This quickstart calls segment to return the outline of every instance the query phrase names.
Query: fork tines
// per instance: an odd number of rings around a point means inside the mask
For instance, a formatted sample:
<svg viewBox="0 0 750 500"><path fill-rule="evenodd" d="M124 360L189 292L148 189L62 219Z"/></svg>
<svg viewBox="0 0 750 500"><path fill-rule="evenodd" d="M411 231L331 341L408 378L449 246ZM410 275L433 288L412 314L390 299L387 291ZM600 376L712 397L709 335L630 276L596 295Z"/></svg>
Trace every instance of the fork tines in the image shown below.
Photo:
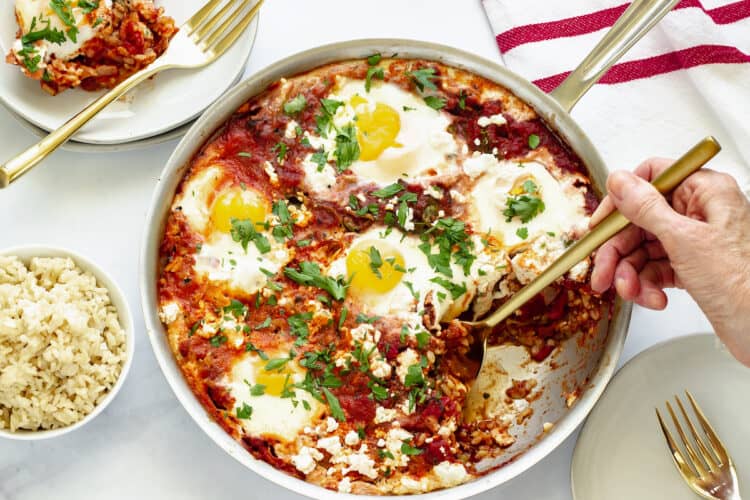
<svg viewBox="0 0 750 500"><path fill-rule="evenodd" d="M688 400L695 416L703 432L700 434L679 398L675 396L675 402L691 435L687 435L681 422L669 401L665 403L682 445L682 449L676 442L657 408L656 414L676 467L691 488L705 498L738 498L736 488L736 476L733 465L726 448L719 438L703 412L691 394L685 391Z"/></svg>
<svg viewBox="0 0 750 500"><path fill-rule="evenodd" d="M264 0L210 0L184 24L183 28L193 41L204 51L221 53L248 27ZM253 8L247 8L254 3Z"/></svg>

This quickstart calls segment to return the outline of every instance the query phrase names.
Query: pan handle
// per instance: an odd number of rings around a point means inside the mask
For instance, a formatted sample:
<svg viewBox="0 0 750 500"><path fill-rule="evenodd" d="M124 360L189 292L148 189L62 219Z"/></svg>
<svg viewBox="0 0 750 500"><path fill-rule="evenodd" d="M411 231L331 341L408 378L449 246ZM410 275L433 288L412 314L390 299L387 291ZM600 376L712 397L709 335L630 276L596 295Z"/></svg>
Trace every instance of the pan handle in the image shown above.
<svg viewBox="0 0 750 500"><path fill-rule="evenodd" d="M570 112L579 99L638 41L676 5L679 0L634 0L628 8L585 59L579 65L551 94L566 111Z"/></svg>

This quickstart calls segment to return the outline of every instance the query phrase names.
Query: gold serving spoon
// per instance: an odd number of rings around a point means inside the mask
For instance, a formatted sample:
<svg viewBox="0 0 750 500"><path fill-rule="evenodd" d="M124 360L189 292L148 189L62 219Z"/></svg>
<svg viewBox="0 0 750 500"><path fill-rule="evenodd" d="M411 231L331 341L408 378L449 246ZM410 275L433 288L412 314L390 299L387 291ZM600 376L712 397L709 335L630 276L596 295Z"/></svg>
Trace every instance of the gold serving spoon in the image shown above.
<svg viewBox="0 0 750 500"><path fill-rule="evenodd" d="M483 377L491 376L492 371L486 370L487 340L494 327L507 318L548 286L590 255L600 246L628 226L629 222L619 211L615 210L573 245L536 278L520 290L488 317L478 322L463 322L473 331L472 342L468 354L467 372L473 367L475 372L465 378L473 381L466 398L465 409L481 407L481 401L486 397L476 388L486 386L477 382ZM704 165L720 151L721 147L714 137L706 137L651 182L661 194L667 194L672 191L685 179ZM464 411L464 419L468 422L481 419L479 412L473 411Z"/></svg>
<svg viewBox="0 0 750 500"><path fill-rule="evenodd" d="M226 52L240 37L258 12L264 0L258 0L253 4L253 0L208 0L204 6L182 25L165 52L149 66L137 72L97 99L57 129L19 155L0 165L0 189L6 187L35 166L66 141L108 105L144 81L162 71L173 69L197 69L211 64Z"/></svg>

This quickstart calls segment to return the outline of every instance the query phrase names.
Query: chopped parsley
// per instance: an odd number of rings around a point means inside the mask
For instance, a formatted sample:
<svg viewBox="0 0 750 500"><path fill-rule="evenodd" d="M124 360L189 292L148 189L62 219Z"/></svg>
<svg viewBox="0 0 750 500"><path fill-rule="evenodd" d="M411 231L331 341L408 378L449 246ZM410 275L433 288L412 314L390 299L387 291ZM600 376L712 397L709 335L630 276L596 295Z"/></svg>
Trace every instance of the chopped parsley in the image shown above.
<svg viewBox="0 0 750 500"><path fill-rule="evenodd" d="M217 334L210 338L209 342L210 342L211 346L215 347L219 347L223 344L227 342L227 338L225 335Z"/></svg>
<svg viewBox="0 0 750 500"><path fill-rule="evenodd" d="M355 322L362 324L362 323L371 324L375 323L376 321L380 319L380 317L376 316L369 317L363 313L359 313L355 318Z"/></svg>
<svg viewBox="0 0 750 500"><path fill-rule="evenodd" d="M410 111L414 111L417 109L412 107L411 107L404 105L403 107L402 105L402 110L406 112Z"/></svg>
<svg viewBox="0 0 750 500"><path fill-rule="evenodd" d="M338 330L341 330L345 322L348 315L348 310L345 306L341 311L337 327L338 327Z"/></svg>
<svg viewBox="0 0 750 500"><path fill-rule="evenodd" d="M299 313L291 316L287 319L290 329L290 333L298 339L295 342L296 345L301 345L308 341L307 340L309 335L309 327L307 322L311 320L314 315L310 312L303 313Z"/></svg>
<svg viewBox="0 0 750 500"><path fill-rule="evenodd" d="M397 194L405 189L404 186L398 183L395 183L380 189L373 192L372 191L372 195L376 197L386 199L384 198L389 198Z"/></svg>
<svg viewBox="0 0 750 500"><path fill-rule="evenodd" d="M343 277L333 278L323 275L318 264L310 261L300 262L299 269L287 267L284 270L284 274L290 279L300 284L317 287L329 293L335 299L340 301L344 299L346 295L346 291L349 285L345 282Z"/></svg>
<svg viewBox="0 0 750 500"><path fill-rule="evenodd" d="M437 96L425 96L424 101L428 106L436 110L439 110L445 107L446 101L445 99Z"/></svg>
<svg viewBox="0 0 750 500"><path fill-rule="evenodd" d="M531 195L538 193L538 188L533 181L528 180L523 184L523 188L526 194L509 197L506 200L506 209L502 212L506 217L506 222L510 222L515 217L519 217L522 223L527 223L537 215L545 211L545 205L541 198L536 196Z"/></svg>
<svg viewBox="0 0 750 500"><path fill-rule="evenodd" d="M277 159L278 163L282 164L284 162L288 148L285 142L278 142L274 147L272 150L277 152Z"/></svg>
<svg viewBox="0 0 750 500"><path fill-rule="evenodd" d="M317 171L321 172L327 163L328 160L326 152L321 149L321 150L314 152L311 156L310 160L317 165Z"/></svg>
<svg viewBox="0 0 750 500"><path fill-rule="evenodd" d="M466 108L466 101L465 103L466 98L466 94L464 90L461 90L458 97L458 105L461 110L465 110Z"/></svg>
<svg viewBox="0 0 750 500"><path fill-rule="evenodd" d="M430 281L439 285L446 289L451 295L454 300L457 299L466 293L467 289L465 283L458 284L450 281L446 279L439 277L433 277Z"/></svg>
<svg viewBox="0 0 750 500"><path fill-rule="evenodd" d="M261 396L265 394L266 386L262 384L256 384L254 385L249 382L246 380L244 380L245 384L248 385L251 396L255 396L256 397Z"/></svg>
<svg viewBox="0 0 750 500"><path fill-rule="evenodd" d="M360 158L360 147L356 135L356 128L353 123L339 129L336 136L336 148L333 154L338 170L341 172L347 169L355 161Z"/></svg>
<svg viewBox="0 0 750 500"><path fill-rule="evenodd" d="M401 447L401 452L405 455L413 456L415 455L419 455L423 453L423 450L420 449L412 446L408 441L403 441Z"/></svg>
<svg viewBox="0 0 750 500"><path fill-rule="evenodd" d="M379 52L368 57L367 58L367 62L369 66L375 66L379 63L382 58L382 56Z"/></svg>
<svg viewBox="0 0 750 500"><path fill-rule="evenodd" d="M422 368L420 364L415 364L408 367L407 373L405 377L404 384L406 388L417 386L422 386L425 382L422 371Z"/></svg>
<svg viewBox="0 0 750 500"><path fill-rule="evenodd" d="M39 22L45 24L45 27L35 31L38 19L34 16L28 33L22 36L21 40L23 45L25 46L39 40L46 40L57 44L61 44L65 42L65 34L60 30L50 27L50 19L43 19L40 15Z"/></svg>
<svg viewBox="0 0 750 500"><path fill-rule="evenodd" d="M69 27L67 34L70 40L77 44L77 36L79 31L76 25L76 21L72 11L72 8L68 0L51 0L49 6L57 15L65 25Z"/></svg>
<svg viewBox="0 0 750 500"><path fill-rule="evenodd" d="M535 134L531 134L528 138L528 144L531 149L536 149L540 144L540 138L539 136Z"/></svg>
<svg viewBox="0 0 750 500"><path fill-rule="evenodd" d="M279 220L279 224L272 229L272 234L277 242L282 242L286 239L293 239L293 222L286 201L282 200L278 200L273 205L272 212Z"/></svg>
<svg viewBox="0 0 750 500"><path fill-rule="evenodd" d="M421 236L423 243L419 245L419 249L427 256L429 265L437 272L450 278L454 277L451 267L451 258L457 265L461 266L465 274L469 274L472 265L476 257L472 254L473 244L466 231L464 222L451 218L438 219L435 224ZM438 252L432 253L433 245L437 246Z"/></svg>
<svg viewBox="0 0 750 500"><path fill-rule="evenodd" d="M287 101L283 106L284 113L288 115L292 115L300 112L304 110L307 104L306 98L301 93L295 97Z"/></svg>
<svg viewBox="0 0 750 500"><path fill-rule="evenodd" d="M422 349L428 345L431 337L430 333L426 331L423 331L419 332L415 335L417 342L419 348Z"/></svg>
<svg viewBox="0 0 750 500"><path fill-rule="evenodd" d="M344 104L344 102L331 99L323 98L321 101L321 113L315 117L316 125L316 129L319 135L323 137L328 137L328 134L333 125L333 117L335 114L337 109Z"/></svg>
<svg viewBox="0 0 750 500"><path fill-rule="evenodd" d="M519 238L524 239L528 238L528 228L526 227L521 227L517 229L516 234Z"/></svg>
<svg viewBox="0 0 750 500"><path fill-rule="evenodd" d="M261 323L254 327L254 330L259 330L267 328L271 325L271 319L270 317L266 317L266 319Z"/></svg>
<svg viewBox="0 0 750 500"><path fill-rule="evenodd" d="M223 307L223 312L226 314L230 314L237 319L244 318L248 311L247 307L241 302L233 298L228 306Z"/></svg>
<svg viewBox="0 0 750 500"><path fill-rule="evenodd" d="M248 342L245 347L245 351L248 352L255 352L259 356L261 360L266 361L270 360L269 359L265 352L260 349L257 348L252 342Z"/></svg>
<svg viewBox="0 0 750 500"><path fill-rule="evenodd" d="M382 275L380 269L383 265L382 257L379 251L375 246L371 246L368 253L370 260L370 268L377 278L382 279Z"/></svg>
<svg viewBox="0 0 750 500"><path fill-rule="evenodd" d="M412 79L414 83L420 91L424 91L425 89L438 90L435 84L432 80L436 77L434 68L424 68L409 72L409 75Z"/></svg>
<svg viewBox="0 0 750 500"><path fill-rule="evenodd" d="M282 371L287 364L292 358L291 356L291 357L270 359L266 364L264 368L265 371Z"/></svg>
<svg viewBox="0 0 750 500"><path fill-rule="evenodd" d="M233 217L230 221L232 226L230 233L234 241L241 243L242 248L247 252L248 245L252 240L259 252L263 254L268 253L271 249L270 243L266 237L255 229L253 222L249 219L245 219L239 220Z"/></svg>
<svg viewBox="0 0 750 500"><path fill-rule="evenodd" d="M87 14L97 9L99 6L100 1L98 0L93 1L83 0L79 0L77 6L81 9L84 14Z"/></svg>
<svg viewBox="0 0 750 500"><path fill-rule="evenodd" d="M322 391L327 401L331 411L331 415L337 420L342 421L346 421L346 417L342 409L338 400L334 394L326 387L322 387Z"/></svg>
<svg viewBox="0 0 750 500"><path fill-rule="evenodd" d="M244 157L248 158L252 157L251 153L243 151L239 152L237 154L238 157Z"/></svg>
<svg viewBox="0 0 750 500"><path fill-rule="evenodd" d="M253 412L253 408L246 403L243 403L242 407L236 407L236 415L238 419L250 419Z"/></svg>

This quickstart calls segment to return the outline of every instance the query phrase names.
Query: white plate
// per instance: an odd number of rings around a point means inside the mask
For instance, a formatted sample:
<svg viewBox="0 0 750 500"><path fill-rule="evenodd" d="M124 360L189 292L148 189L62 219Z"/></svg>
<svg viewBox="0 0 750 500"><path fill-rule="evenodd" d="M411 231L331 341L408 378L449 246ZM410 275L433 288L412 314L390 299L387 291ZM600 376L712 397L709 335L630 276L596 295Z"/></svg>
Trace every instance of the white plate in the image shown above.
<svg viewBox="0 0 750 500"><path fill-rule="evenodd" d="M74 136L75 141L94 144L117 144L136 141L164 133L192 120L221 95L241 76L253 45L257 31L258 19L257 15L244 34L230 50L214 63L200 70L176 70L163 73L137 87L124 99L119 100L108 107ZM0 100L16 113L38 127L48 131L54 130L103 92L91 93L78 89L66 91L54 97L43 91L38 82L25 77L18 67L2 62L16 35L17 27L14 15L14 0L0 0L0 48L3 54L0 58ZM165 7L165 14L171 16L179 26L204 4L206 0L157 0L156 4Z"/></svg>
<svg viewBox="0 0 750 500"><path fill-rule="evenodd" d="M162 134L140 140L115 144L91 144L69 140L58 149L75 152L92 153L105 153L137 150L156 145L181 138L193 124L194 120ZM48 135L48 132L29 122L8 108L5 108L12 117L23 127L28 130L41 139Z"/></svg>
<svg viewBox="0 0 750 500"><path fill-rule="evenodd" d="M656 418L654 408L665 409L665 401L690 390L725 444L737 467L741 491L750 494L750 426L748 422L750 411L750 369L735 361L711 333L676 338L648 349L627 363L616 375L590 415L580 435L573 457L571 476L573 497L577 500L652 500L695 498L676 470Z"/></svg>

